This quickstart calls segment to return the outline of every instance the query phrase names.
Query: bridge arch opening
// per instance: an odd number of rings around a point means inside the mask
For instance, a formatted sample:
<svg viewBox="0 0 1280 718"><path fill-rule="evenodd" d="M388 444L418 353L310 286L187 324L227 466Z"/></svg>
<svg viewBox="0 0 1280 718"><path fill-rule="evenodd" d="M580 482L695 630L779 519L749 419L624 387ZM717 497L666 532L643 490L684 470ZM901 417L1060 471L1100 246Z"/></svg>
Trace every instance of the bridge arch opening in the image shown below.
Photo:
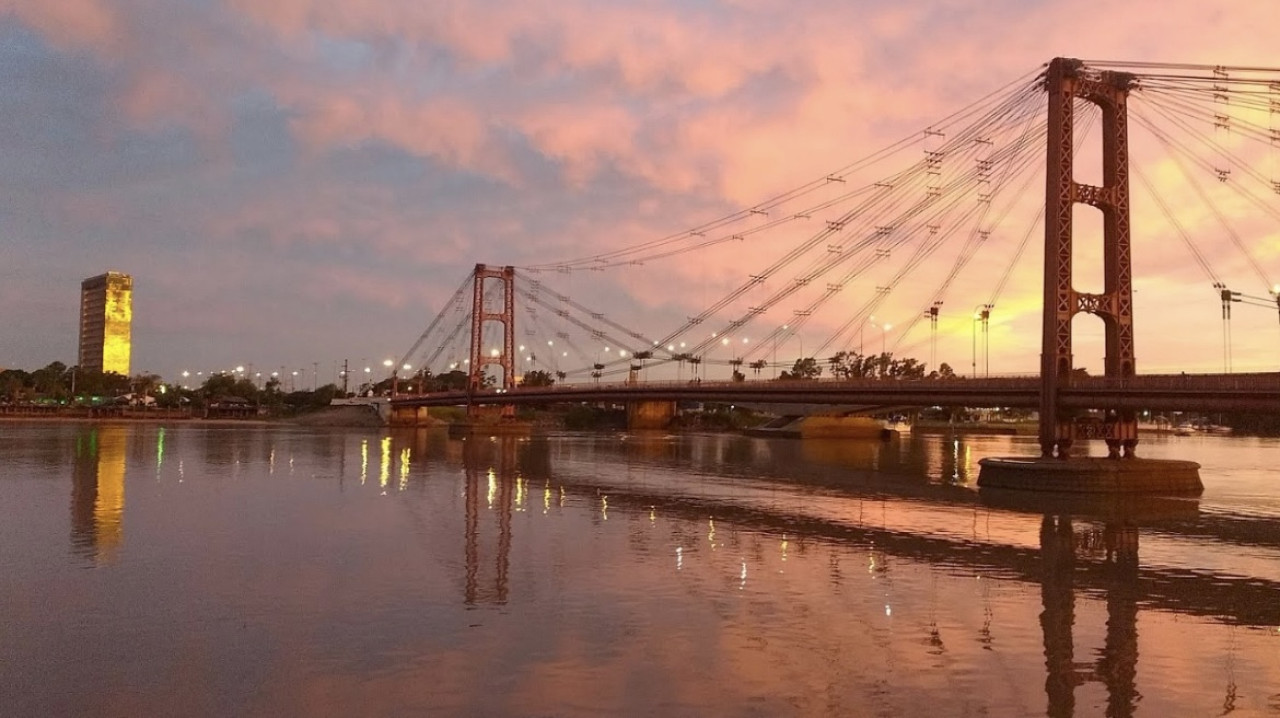
<svg viewBox="0 0 1280 718"><path fill-rule="evenodd" d="M1072 320L1073 350L1072 365L1075 370L1085 370L1089 376L1104 376L1106 361L1105 322L1102 318L1092 314L1082 312L1075 315Z"/></svg>
<svg viewBox="0 0 1280 718"><path fill-rule="evenodd" d="M1105 221L1104 214L1100 209L1081 203L1075 203L1072 209L1072 224L1073 228L1071 266L1073 288L1078 292L1103 293L1105 284L1104 275L1104 255Z"/></svg>

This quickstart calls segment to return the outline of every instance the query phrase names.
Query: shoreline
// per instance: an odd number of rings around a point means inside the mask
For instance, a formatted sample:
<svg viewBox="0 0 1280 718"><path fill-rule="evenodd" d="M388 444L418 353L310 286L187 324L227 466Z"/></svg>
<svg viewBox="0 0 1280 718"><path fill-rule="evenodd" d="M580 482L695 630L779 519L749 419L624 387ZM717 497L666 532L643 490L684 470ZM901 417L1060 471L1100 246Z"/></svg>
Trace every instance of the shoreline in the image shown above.
<svg viewBox="0 0 1280 718"><path fill-rule="evenodd" d="M138 417L104 416L100 417L80 416L34 415L0 415L0 423L78 423L157 424L164 423L214 425L263 425L288 424L288 420L254 419L240 419L218 418L208 419L197 417Z"/></svg>

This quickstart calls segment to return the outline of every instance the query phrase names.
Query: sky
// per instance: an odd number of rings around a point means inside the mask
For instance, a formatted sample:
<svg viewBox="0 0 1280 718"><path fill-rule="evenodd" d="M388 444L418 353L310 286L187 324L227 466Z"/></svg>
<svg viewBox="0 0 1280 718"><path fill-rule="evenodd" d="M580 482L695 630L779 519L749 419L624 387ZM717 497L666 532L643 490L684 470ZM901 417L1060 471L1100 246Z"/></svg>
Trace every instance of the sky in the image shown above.
<svg viewBox="0 0 1280 718"><path fill-rule="evenodd" d="M1274 66L1270 29L1280 17L1276 3L1047 1L931 2L777 0L485 0L411 4L398 0L0 0L0 367L37 368L54 360L75 363L79 280L113 269L134 276L134 369L166 376L250 365L261 371L317 367L322 381L340 361L370 365L404 354L476 263L527 266L574 258L682 232L840 168L1031 72L1054 57ZM1188 253L1153 223L1134 240L1151 274L1136 276L1139 371L1221 371L1225 359L1218 304ZM561 277L561 289L646 335L662 336L777 255L777 245L745 244L734 250L691 254L591 279ZM989 331L991 372L1035 372L1039 346L1039 264L1034 258L1016 274ZM927 333L883 340L962 367L974 360L972 310L994 270L977 263L946 300L941 343L930 351ZM1239 307L1231 327L1234 369L1276 370L1280 336L1274 311ZM1243 215L1244 239L1267 274L1280 279L1280 235ZM1202 247L1233 285L1261 294L1224 239L1205 231ZM882 323L919 315L921 296L908 293L881 308ZM1078 363L1100 364L1099 332L1082 328ZM840 318L815 319L810 345Z"/></svg>

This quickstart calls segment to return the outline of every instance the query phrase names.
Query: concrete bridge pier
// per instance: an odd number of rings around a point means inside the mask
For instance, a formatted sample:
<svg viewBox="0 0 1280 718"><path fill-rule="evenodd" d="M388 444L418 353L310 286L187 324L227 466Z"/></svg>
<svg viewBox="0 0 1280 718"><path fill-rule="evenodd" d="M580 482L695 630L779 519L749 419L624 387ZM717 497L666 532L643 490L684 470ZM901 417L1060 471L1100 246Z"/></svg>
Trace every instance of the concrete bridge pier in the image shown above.
<svg viewBox="0 0 1280 718"><path fill-rule="evenodd" d="M404 406L392 405L389 417L387 417L387 423L394 427L421 427L430 426L438 422L429 415L428 407L422 406Z"/></svg>
<svg viewBox="0 0 1280 718"><path fill-rule="evenodd" d="M675 401L639 401L627 403L627 430L664 430L669 428L676 415L677 410Z"/></svg>

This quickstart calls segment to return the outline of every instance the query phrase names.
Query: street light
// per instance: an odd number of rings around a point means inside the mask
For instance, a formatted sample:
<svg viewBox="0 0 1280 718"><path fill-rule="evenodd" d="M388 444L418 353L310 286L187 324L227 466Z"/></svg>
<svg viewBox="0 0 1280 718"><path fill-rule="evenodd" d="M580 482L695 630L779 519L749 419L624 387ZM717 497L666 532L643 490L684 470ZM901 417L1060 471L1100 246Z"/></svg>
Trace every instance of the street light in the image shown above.
<svg viewBox="0 0 1280 718"><path fill-rule="evenodd" d="M942 301L934 301L930 308L925 314L930 320L931 324L931 354L930 361L931 369L936 371L937 367L936 352L937 334L938 322Z"/></svg>
<svg viewBox="0 0 1280 718"><path fill-rule="evenodd" d="M975 307L971 323L971 378L976 378L976 331L977 323L980 318L980 307Z"/></svg>
<svg viewBox="0 0 1280 718"><path fill-rule="evenodd" d="M772 361L774 378L776 379L778 375L777 356L777 350L781 337L774 338L772 349ZM782 332L787 332L789 329L789 325L785 324L781 328Z"/></svg>

